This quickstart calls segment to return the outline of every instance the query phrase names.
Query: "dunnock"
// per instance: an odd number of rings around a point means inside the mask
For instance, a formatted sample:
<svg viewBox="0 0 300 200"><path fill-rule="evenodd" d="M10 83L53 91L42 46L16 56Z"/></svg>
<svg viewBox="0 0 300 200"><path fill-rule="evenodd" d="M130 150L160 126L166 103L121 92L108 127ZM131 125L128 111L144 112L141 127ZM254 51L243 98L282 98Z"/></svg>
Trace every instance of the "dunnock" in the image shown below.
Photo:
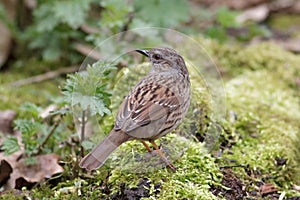
<svg viewBox="0 0 300 200"><path fill-rule="evenodd" d="M190 103L190 83L188 71L182 57L174 50L170 48L154 48L150 50L135 50L148 57L152 65L150 72L143 78L142 78L123 101L119 109L116 117L115 124L109 135L88 154L80 162L79 166L88 170L96 169L102 166L108 157L118 146L127 141L135 139L142 142L149 152L152 151L145 141L149 141L153 146L166 164L174 171L175 168L160 150L154 141L155 140L165 135L177 127L186 114Z"/></svg>

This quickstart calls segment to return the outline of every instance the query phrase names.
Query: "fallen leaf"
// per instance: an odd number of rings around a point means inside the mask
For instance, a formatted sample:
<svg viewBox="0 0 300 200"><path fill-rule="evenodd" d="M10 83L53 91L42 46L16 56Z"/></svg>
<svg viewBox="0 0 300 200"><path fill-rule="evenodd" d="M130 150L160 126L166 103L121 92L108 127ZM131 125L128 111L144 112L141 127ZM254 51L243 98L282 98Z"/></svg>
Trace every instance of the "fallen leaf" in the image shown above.
<svg viewBox="0 0 300 200"><path fill-rule="evenodd" d="M4 111L0 111L0 132L5 133L11 133L13 132L13 128L12 124L14 119L15 119L16 115L15 111L11 110L6 110Z"/></svg>
<svg viewBox="0 0 300 200"><path fill-rule="evenodd" d="M3 159L0 163L0 187L9 179L11 172L12 174L12 169L8 162L4 160Z"/></svg>
<svg viewBox="0 0 300 200"><path fill-rule="evenodd" d="M47 154L45 155L40 155L36 156L37 162L37 164L33 165L25 165L24 162L24 158L9 163L13 169L13 171L9 179L4 186L5 189L20 189L24 186L29 186L35 183L37 183L41 181L45 178L49 178L53 176L55 174L60 173L64 171L63 169L58 163L59 156L55 154Z"/></svg>
<svg viewBox="0 0 300 200"><path fill-rule="evenodd" d="M37 160L37 164L33 165L25 165L22 156L24 153L24 146L21 142L21 133L18 131L16 131L11 135L17 138L20 146L20 151L14 153L8 156L4 156L4 152L0 152L0 159L1 163L0 170L2 169L2 162L6 163L10 166L4 166L4 170L5 169L10 167L12 169L12 173L10 173L10 177L4 184L4 190L13 189L20 189L24 186L29 186L35 183L39 182L45 178L49 178L55 174L60 173L64 171L62 167L58 163L59 155L53 154L39 155L35 157ZM0 145L2 141L3 143L3 138L0 138ZM1 170L1 175L3 174Z"/></svg>

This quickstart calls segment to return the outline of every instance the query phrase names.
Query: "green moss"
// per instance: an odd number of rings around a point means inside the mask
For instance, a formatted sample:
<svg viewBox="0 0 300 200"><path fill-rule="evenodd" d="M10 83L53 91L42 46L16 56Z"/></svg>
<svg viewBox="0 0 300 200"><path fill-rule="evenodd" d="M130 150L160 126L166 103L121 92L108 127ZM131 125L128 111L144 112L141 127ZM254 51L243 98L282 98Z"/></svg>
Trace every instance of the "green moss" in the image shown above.
<svg viewBox="0 0 300 200"><path fill-rule="evenodd" d="M299 150L300 127L299 123L300 119L299 90L295 80L300 77L300 57L284 50L272 43L262 43L246 47L246 48L236 45L220 45L214 41L197 38L206 48L219 67L221 73L226 80L227 104L228 115L227 120L223 125L225 131L221 134L222 143L227 148L224 155L227 159L235 161L239 164L243 164L247 168L234 168L235 171L239 173L241 179L249 186L255 188L255 181L274 182L280 190L288 191L289 196L296 192L291 189L292 184L296 184L300 179L300 148ZM276 159L281 159L286 160L286 164L278 165ZM237 115L237 119L233 120L232 112ZM236 163L229 163L225 162L226 165L235 165Z"/></svg>
<svg viewBox="0 0 300 200"><path fill-rule="evenodd" d="M188 148L178 160L174 164L177 169L176 173L167 168L152 170L142 173L135 173L124 171L125 165L118 163L115 164L123 167L115 168L111 172L112 174L109 179L109 182L112 186L113 192L119 192L119 184L125 183L128 188L136 187L140 179L144 179L145 178L151 180L151 185L161 184L161 191L158 195L150 192L150 196L162 199L178 198L205 199L216 199L208 189L213 185L218 185L218 183L221 179L222 175L215 163L215 159L205 151L205 147L201 144L188 141L188 147ZM175 148L181 147L187 144L183 144L184 139L180 137L171 134L167 136L168 139L172 139L172 147ZM122 147L123 151L131 152L130 143ZM143 161L141 167L146 167Z"/></svg>
<svg viewBox="0 0 300 200"><path fill-rule="evenodd" d="M253 173L261 173L260 178L264 177L266 181L275 183L284 190L290 189L292 184L297 182L300 178L300 150L298 146L300 135L300 111L299 98L295 95L295 91L290 88L284 80L278 79L276 74L267 70L260 70L253 72L248 72L232 80L226 84L228 99L228 109L234 111L237 115L237 121L231 124L231 129L241 136L239 141L230 149L230 153L226 153L226 157L236 161L240 164L249 165L250 169L254 171ZM287 163L282 166L275 163L277 158L287 159ZM240 171L246 179L251 179L244 170Z"/></svg>
<svg viewBox="0 0 300 200"><path fill-rule="evenodd" d="M298 23L300 19L299 15L284 14L280 13L281 14L273 14L271 15L269 21L268 19L268 23L272 29L274 29L285 32L290 31L290 33L294 33L297 34L300 28L299 23Z"/></svg>
<svg viewBox="0 0 300 200"><path fill-rule="evenodd" d="M203 40L203 38L196 38L204 47L209 53L215 61L221 73L225 79L231 78L239 75L247 71L252 71L264 69L270 70L270 72L277 75L279 79L283 79L287 84L294 85L294 78L300 76L300 57L293 54L284 50L275 44L266 42L267 43L260 43L256 45L252 45L247 47L246 48L238 45L221 45L215 41L207 40Z"/></svg>
<svg viewBox="0 0 300 200"><path fill-rule="evenodd" d="M30 102L34 103L38 105L48 105L52 98L54 94L59 94L60 92L58 87L56 86L60 84L58 81L47 81L40 83L27 85L18 87L10 86L10 83L14 82L14 81L23 79L26 77L20 73L2 73L0 76L0 99L1 103L0 106L0 110L11 109L17 111L20 105L26 102Z"/></svg>

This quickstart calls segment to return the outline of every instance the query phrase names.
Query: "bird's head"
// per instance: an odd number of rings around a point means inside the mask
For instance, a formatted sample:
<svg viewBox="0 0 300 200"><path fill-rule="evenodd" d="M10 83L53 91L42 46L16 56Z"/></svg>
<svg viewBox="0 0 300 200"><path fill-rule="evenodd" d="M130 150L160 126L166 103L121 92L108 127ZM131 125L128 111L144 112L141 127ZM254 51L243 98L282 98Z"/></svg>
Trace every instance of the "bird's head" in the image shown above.
<svg viewBox="0 0 300 200"><path fill-rule="evenodd" d="M144 55L149 58L152 65L154 71L156 72L160 72L171 71L169 72L175 71L177 72L186 74L187 73L187 69L185 63L183 59L174 49L164 47L161 47L157 48L153 48L149 50L135 50L138 52Z"/></svg>

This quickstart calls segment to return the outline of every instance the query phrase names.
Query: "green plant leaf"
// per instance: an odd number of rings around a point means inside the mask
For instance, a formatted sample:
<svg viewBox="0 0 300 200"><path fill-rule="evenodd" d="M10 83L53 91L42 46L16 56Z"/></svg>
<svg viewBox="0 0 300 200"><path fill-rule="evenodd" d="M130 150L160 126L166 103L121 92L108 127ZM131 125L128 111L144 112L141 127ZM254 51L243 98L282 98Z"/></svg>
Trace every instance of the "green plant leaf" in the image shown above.
<svg viewBox="0 0 300 200"><path fill-rule="evenodd" d="M150 23L155 26L170 27L174 27L178 25L183 22L187 21L189 18L189 9L187 1L183 0L176 0L172 1L164 0L149 0L145 1L135 0L134 2L137 18L144 19L145 21Z"/></svg>
<svg viewBox="0 0 300 200"><path fill-rule="evenodd" d="M18 119L14 121L15 125L15 129L21 131L21 133L25 135L30 137L38 131L38 128L37 123L33 122L32 120L24 119Z"/></svg>
<svg viewBox="0 0 300 200"><path fill-rule="evenodd" d="M78 0L65 0L61 1L55 1L53 5L53 13L55 18L58 19L62 22L67 24L74 29L78 28L81 24L83 24L87 15L91 1L92 0L84 0L86 1Z"/></svg>
<svg viewBox="0 0 300 200"><path fill-rule="evenodd" d="M53 13L53 2L49 2L42 4L36 9L35 9L33 14L36 20L39 22L36 27L38 32L50 31L54 29L54 27L58 25L59 24L59 20L55 19Z"/></svg>
<svg viewBox="0 0 300 200"><path fill-rule="evenodd" d="M225 27L214 26L209 27L205 32L205 35L211 38L213 38L219 40L221 42L225 42L227 40L227 36L226 31L224 28Z"/></svg>
<svg viewBox="0 0 300 200"><path fill-rule="evenodd" d="M237 16L236 12L232 11L225 7L221 7L223 8L218 9L216 15L216 19L218 23L222 26L226 28L231 27L238 27L239 24L236 21L236 16Z"/></svg>
<svg viewBox="0 0 300 200"><path fill-rule="evenodd" d="M98 114L102 116L105 114L110 114L109 106L110 104L109 96L110 98L110 93L107 87L109 79L109 75L112 70L116 68L109 63L100 61L95 63L91 66L88 66L86 71L84 71L71 75L69 75L64 87L62 91L65 96L65 102L69 104L73 107L78 106L84 111L88 111L91 116Z"/></svg>
<svg viewBox="0 0 300 200"><path fill-rule="evenodd" d="M128 14L133 11L133 7L125 1L113 0L103 0L105 1L101 1L101 5L105 10L105 11L101 13L101 18L100 25L103 27L109 27L112 32L115 33L119 32L125 25L128 21Z"/></svg>
<svg viewBox="0 0 300 200"><path fill-rule="evenodd" d="M39 117L39 115L42 110L43 109L39 107L32 103L28 102L27 102L23 104L22 104L19 109L24 112L26 113L27 117L27 118L32 117L35 119L38 119Z"/></svg>
<svg viewBox="0 0 300 200"><path fill-rule="evenodd" d="M20 150L20 145L19 147L18 141L16 137L10 137L12 136L8 137L7 137L2 144L2 145L1 149L4 150L5 155L7 156L12 154Z"/></svg>

